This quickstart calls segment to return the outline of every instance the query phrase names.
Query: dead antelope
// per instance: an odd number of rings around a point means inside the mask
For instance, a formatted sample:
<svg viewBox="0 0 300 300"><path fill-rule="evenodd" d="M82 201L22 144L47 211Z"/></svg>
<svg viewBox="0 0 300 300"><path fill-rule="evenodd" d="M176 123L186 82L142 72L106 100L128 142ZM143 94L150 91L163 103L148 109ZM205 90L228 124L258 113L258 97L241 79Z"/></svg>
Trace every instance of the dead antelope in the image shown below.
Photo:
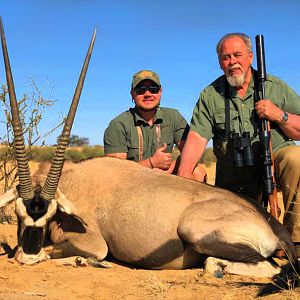
<svg viewBox="0 0 300 300"><path fill-rule="evenodd" d="M225 190L183 178L154 171L129 161L106 157L84 162L63 170L63 155L68 142L68 137L78 101L94 39L94 34L77 88L65 126L54 158L49 173L42 170L32 177L30 176L18 114L18 109L12 81L3 29L1 33L11 104L18 164L19 187L9 191L0 198L0 208L15 200L18 219L18 248L15 258L21 263L35 263L47 258L43 248L44 239L47 231L55 247L52 256L58 257L79 256L96 258L99 262L104 261L109 252L115 259L137 267L153 269L181 269L196 266L207 256L214 257L207 261L207 268L213 273L224 271L238 274L272 276L279 273L280 269L267 261L277 249L284 249L291 261L296 262L296 255L292 240L283 226L255 202Z"/></svg>

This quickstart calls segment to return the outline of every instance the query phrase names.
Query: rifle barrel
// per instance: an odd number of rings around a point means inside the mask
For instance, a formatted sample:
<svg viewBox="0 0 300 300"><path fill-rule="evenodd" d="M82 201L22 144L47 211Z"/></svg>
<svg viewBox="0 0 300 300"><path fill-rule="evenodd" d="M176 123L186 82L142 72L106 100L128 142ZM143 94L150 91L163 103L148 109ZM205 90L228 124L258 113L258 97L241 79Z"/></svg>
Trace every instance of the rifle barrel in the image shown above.
<svg viewBox="0 0 300 300"><path fill-rule="evenodd" d="M268 196L270 207L270 212L278 221L279 217L279 210L276 193L276 188L275 184L274 171L271 134L270 131L270 123L267 119L263 118L262 121L262 126L260 134L259 133L261 143L262 151L263 177L264 187L263 192L265 196ZM263 35L258 35L255 37L256 45L257 67L258 80L257 81L257 92L258 100L266 99L265 94L265 82L267 77L266 74L265 56L264 49L264 39Z"/></svg>
<svg viewBox="0 0 300 300"><path fill-rule="evenodd" d="M258 35L255 37L256 43L256 49L257 63L258 75L259 81L265 81L266 79L266 69L265 60L264 43L264 39L263 35Z"/></svg>

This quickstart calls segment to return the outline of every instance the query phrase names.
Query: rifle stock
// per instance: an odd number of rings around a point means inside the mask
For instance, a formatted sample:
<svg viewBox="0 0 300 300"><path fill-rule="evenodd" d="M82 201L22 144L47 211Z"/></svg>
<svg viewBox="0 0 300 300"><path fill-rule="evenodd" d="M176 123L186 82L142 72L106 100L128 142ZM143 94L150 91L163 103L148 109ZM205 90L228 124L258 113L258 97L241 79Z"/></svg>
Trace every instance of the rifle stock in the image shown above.
<svg viewBox="0 0 300 300"><path fill-rule="evenodd" d="M275 217L278 221L280 213L280 210L278 206L276 184L275 186L274 167L274 162L272 148L272 143L270 131L270 123L267 119L263 118L261 123L261 129L259 133L262 151L263 177L263 196L267 197L269 202L270 210L271 215ZM263 35L257 35L255 38L256 44L257 66L258 79L257 82L257 96L258 100L266 99L265 94L266 68L265 64L264 41Z"/></svg>

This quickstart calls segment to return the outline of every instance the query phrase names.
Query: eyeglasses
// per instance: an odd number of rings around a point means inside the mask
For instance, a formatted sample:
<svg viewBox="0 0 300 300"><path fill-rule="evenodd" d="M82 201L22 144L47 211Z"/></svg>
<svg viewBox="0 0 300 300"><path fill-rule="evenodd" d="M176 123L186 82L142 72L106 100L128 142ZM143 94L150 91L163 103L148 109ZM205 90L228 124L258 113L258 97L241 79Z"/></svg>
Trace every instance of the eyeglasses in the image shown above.
<svg viewBox="0 0 300 300"><path fill-rule="evenodd" d="M134 90L137 95L143 95L145 94L147 90L152 94L157 94L160 90L160 86L139 86L141 87L136 87Z"/></svg>

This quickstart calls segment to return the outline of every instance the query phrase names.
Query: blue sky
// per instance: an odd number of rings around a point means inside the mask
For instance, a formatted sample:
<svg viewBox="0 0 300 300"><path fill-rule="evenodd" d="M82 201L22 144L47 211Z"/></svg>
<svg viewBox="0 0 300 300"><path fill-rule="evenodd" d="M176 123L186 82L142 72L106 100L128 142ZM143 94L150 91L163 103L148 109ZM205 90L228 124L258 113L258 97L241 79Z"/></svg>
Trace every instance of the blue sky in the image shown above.
<svg viewBox="0 0 300 300"><path fill-rule="evenodd" d="M1 0L1 14L4 26L16 91L18 98L31 91L30 83L32 78L43 92L44 97L48 97L53 86L51 98L57 101L55 106L49 110L41 124L40 130L45 133L57 123L61 114L65 115L71 101L81 68L94 28L98 31L93 53L73 128L72 133L89 139L91 144L103 144L103 132L112 118L132 106L129 90L133 73L142 69L152 69L160 75L163 88L162 106L177 108L189 121L200 91L222 73L218 64L215 47L220 37L229 32L244 32L254 39L256 34L263 34L265 39L266 64L267 72L280 77L300 94L300 41L299 36L300 4L299 0L258 0L246 1L156 0L150 1L125 0L121 1L83 0ZM1 54L0 65L0 83L6 82ZM54 144L59 131L55 133L47 139L47 144ZM0 126L0 135L4 132Z"/></svg>

